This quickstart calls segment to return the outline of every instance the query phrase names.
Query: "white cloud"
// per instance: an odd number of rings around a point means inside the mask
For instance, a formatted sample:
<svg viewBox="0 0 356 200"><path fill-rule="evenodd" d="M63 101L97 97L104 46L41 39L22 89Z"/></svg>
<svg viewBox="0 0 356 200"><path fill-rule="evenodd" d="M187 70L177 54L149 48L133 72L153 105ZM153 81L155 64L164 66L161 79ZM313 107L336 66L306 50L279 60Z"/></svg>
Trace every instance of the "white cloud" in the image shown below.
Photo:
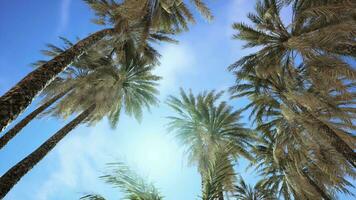
<svg viewBox="0 0 356 200"><path fill-rule="evenodd" d="M58 166L54 165L54 169L47 180L42 185L37 192L37 199L42 200L50 199L58 192L63 190L63 188L75 190L79 193L87 191L95 191L100 185L100 181L98 181L98 177L103 174L96 169L102 169L105 163L112 161L109 155L104 153L110 150L109 148L114 148L115 144L113 143L115 135L107 134L103 133L103 130L109 129L102 123L92 129L82 128L75 130L63 141L55 148L53 159L51 162L58 163Z"/></svg>
<svg viewBox="0 0 356 200"><path fill-rule="evenodd" d="M65 30L67 26L69 21L70 11L70 5L72 0L62 0L60 7L60 17L59 24L57 28L57 32L58 34Z"/></svg>
<svg viewBox="0 0 356 200"><path fill-rule="evenodd" d="M159 89L162 95L172 91L172 88L177 89L178 81L178 76L184 74L182 73L187 73L191 72L194 66L195 62L195 55L193 50L189 47L183 44L177 45L168 45L161 49L160 51L162 55L161 61L161 65L157 67L155 73L164 78L160 82L160 87Z"/></svg>
<svg viewBox="0 0 356 200"><path fill-rule="evenodd" d="M134 120L123 115L120 125L117 130L110 130L107 120L104 120L94 127L86 128L80 127L72 132L62 141L55 148L52 154L47 157L51 160L44 161L47 165L51 167L50 173L45 175L49 178L43 182L35 193L35 199L41 200L54 199L59 192L65 191L65 193L60 195L62 198L66 194L70 195L77 194L78 197L88 192L97 192L108 196L112 195L117 198L119 193L98 179L106 169L106 163L121 161L127 163L143 175L148 175L150 180L159 180L161 183L171 181L182 170L179 164L181 161L181 152L176 144L167 137L166 137L164 128L158 123L154 123L160 120L152 116L148 119L144 119L140 127Z"/></svg>

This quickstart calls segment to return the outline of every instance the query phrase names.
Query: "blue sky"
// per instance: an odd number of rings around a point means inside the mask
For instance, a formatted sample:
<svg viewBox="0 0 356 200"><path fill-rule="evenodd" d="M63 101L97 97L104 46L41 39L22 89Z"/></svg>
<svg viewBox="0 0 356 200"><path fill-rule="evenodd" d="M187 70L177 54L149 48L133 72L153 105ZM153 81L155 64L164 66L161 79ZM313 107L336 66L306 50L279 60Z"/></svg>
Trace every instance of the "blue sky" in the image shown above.
<svg viewBox="0 0 356 200"><path fill-rule="evenodd" d="M87 192L98 192L111 199L117 199L122 196L120 192L103 183L98 178L105 170L105 163L117 160L126 162L140 173L147 177L157 185L168 200L197 199L200 193L200 178L194 166L188 166L182 150L171 135L167 133L165 125L167 121L165 117L172 114L171 110L163 103L168 95L177 94L180 87L198 92L211 89L224 90L233 84L234 80L233 76L226 70L227 66L248 52L241 49L242 43L231 39L233 32L230 25L236 21L245 21L247 12L252 11L255 3L249 0L234 0L216 1L210 0L209 4L215 16L215 20L208 23L199 17L196 25L191 27L190 31L177 37L180 45L168 44L163 44L157 47L162 55L161 64L155 72L164 77L159 88L161 92L160 96L161 104L149 112L145 112L141 124L122 114L117 130L111 130L106 119L92 127L81 126L72 132L43 160L15 186L5 199L12 200L24 199L29 200L50 200L76 199ZM73 40L77 37L84 37L101 28L89 22L93 15L87 6L80 0L33 0L29 1L17 0L6 1L2 0L0 4L0 92L1 95L32 70L29 64L43 58L39 51L45 48L45 43L61 44L57 36L63 36ZM67 121L47 118L34 121L27 127L0 152L0 175L31 152L64 125ZM236 169L250 182L256 181L256 177L249 171L245 171L246 161L242 160ZM247 102L244 98L230 102L237 109L243 107ZM34 109L39 101L35 101L28 110ZM288 20L288 15L284 14L284 18ZM243 122L248 123L245 117Z"/></svg>

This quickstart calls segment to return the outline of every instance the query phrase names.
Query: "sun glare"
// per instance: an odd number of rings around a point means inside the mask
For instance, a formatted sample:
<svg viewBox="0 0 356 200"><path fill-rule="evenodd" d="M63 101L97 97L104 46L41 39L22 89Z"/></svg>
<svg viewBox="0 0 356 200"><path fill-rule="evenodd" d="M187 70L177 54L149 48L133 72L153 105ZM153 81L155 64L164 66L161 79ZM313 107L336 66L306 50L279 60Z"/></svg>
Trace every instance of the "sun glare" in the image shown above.
<svg viewBox="0 0 356 200"><path fill-rule="evenodd" d="M137 145L133 153L133 161L144 173L154 177L161 176L166 174L170 174L174 169L174 168L181 167L182 155L181 151L176 144L173 139L164 134L156 133L152 133L150 134L145 134L137 141L136 145Z"/></svg>

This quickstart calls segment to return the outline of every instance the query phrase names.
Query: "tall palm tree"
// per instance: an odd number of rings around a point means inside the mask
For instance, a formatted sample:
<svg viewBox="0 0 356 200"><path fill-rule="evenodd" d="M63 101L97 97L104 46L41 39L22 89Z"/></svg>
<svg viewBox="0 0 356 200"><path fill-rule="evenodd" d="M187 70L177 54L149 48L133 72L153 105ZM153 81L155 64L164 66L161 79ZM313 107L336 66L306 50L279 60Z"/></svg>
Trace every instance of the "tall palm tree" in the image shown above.
<svg viewBox="0 0 356 200"><path fill-rule="evenodd" d="M291 68L285 67L276 68L276 74L260 75L257 70L248 74L241 74L237 71L237 80L243 80L248 82L239 82L230 90L236 95L233 97L248 96L253 100L247 107L252 107L259 109L258 105L262 106L262 104L272 100L283 104L285 111L289 109L289 117L306 128L315 140L322 140L331 145L353 165L355 166L356 162L356 154L353 150L355 147L353 142L348 142L355 140L354 136L347 131L349 129L355 129L351 122L355 115L355 111L353 107L355 103L354 98L355 94L352 91L353 83L344 86L350 91L347 95L339 92L333 88L328 89L315 86L313 84L304 82L302 77L296 73ZM257 114L257 120L262 121L263 113L261 108L259 113L255 110L252 112Z"/></svg>
<svg viewBox="0 0 356 200"><path fill-rule="evenodd" d="M356 166L355 145L348 145L344 138L351 137L343 131L338 130L332 125L335 121L331 115L327 120L318 117L322 112L325 119L325 111L333 110L333 114L337 114L335 108L343 110L341 103L333 106L331 99L346 99L350 104L355 94L350 88L350 82L354 82L356 74L351 64L345 60L343 56L355 57L355 50L354 33L356 29L354 16L356 4L348 1L308 1L304 0L296 1L281 1L289 3L293 2L292 8L293 14L292 22L287 26L281 21L280 10L285 7L280 1L270 0L265 0L257 2L256 12L248 15L254 26L249 26L243 23L235 23L234 28L239 32L234 36L247 42L246 47L260 47L258 51L242 58L229 67L235 71L241 79L253 71L267 79L270 75L278 74L281 68L286 68L293 76L297 76L304 81L298 81L288 91L279 89L279 93L288 97L290 106L294 106L303 111L305 126L320 132L325 136L334 148L347 158L352 165ZM353 114L347 117L349 122L354 118L354 112L350 106L347 111L338 112L338 118L348 112ZM352 123L347 124L348 128L354 130Z"/></svg>
<svg viewBox="0 0 356 200"><path fill-rule="evenodd" d="M162 200L163 198L159 191L153 184L149 182L133 171L126 165L122 163L111 163L107 165L109 165L111 169L108 174L100 177L100 179L104 180L106 183L111 185L116 188L119 188L125 195L124 199L133 200ZM96 194L87 194L79 199L86 200L106 200L103 196Z"/></svg>
<svg viewBox="0 0 356 200"><path fill-rule="evenodd" d="M347 186L351 184L344 178L348 176L354 177L354 171L352 167L335 147L330 144L330 139L324 135L320 121L336 130L340 138L346 139L345 142L354 140L353 136L346 131L345 127L350 128L347 121L351 118L353 101L331 90L332 95L324 90L316 90L312 84L307 89L304 84L295 84L300 82L300 77L287 67L280 67L275 74L263 75L259 74L257 70L242 75L236 72L238 83L230 89L234 98L248 96L251 102L245 109L252 109L250 116L257 125L257 130L263 134L262 143L269 143L256 149L257 153L256 159L257 164L265 178L262 183L288 199L292 196L296 198L316 198L321 196L325 199L329 199L334 195L328 192L339 191L348 193ZM317 124L315 116L311 116L304 110L300 108L304 105L313 109L319 120ZM300 185L310 185L311 191L304 193ZM303 93L310 94L299 97L299 100L292 95ZM352 142L345 145L352 145Z"/></svg>
<svg viewBox="0 0 356 200"><path fill-rule="evenodd" d="M108 45L113 46L118 45L118 50L123 46L119 45L127 38L134 38L139 50L144 51L152 48L146 44L149 33L172 33L187 29L187 25L188 21L193 22L194 18L185 4L179 0L169 1L171 0L161 1L151 0L139 1L133 0L117 1L95 0L84 0L94 11L97 17L94 21L98 24L105 25L106 28L90 35L44 64L29 74L1 97L0 98L0 132L25 109L32 101L35 96L41 91L59 74L65 70L67 66L82 55L94 45L104 39L109 40ZM200 0L195 0L194 3L206 16L210 16L210 12Z"/></svg>
<svg viewBox="0 0 356 200"><path fill-rule="evenodd" d="M278 139L272 138L264 137L259 145L255 148L257 166L263 178L258 184L263 188L274 191L280 199L282 195L284 199L321 199L330 200L335 198L336 192L344 192L350 194L346 187L353 185L343 178L337 177L329 177L324 168L322 167L331 168L322 162L316 163L313 157L307 162L303 153L309 150L316 154L315 149L306 147L294 147L294 149L286 147L288 149L288 153L280 149ZM330 153L331 151L327 149L323 149ZM312 153L311 152L308 156L312 157ZM335 179L330 182L330 178ZM301 151L302 153L296 152Z"/></svg>
<svg viewBox="0 0 356 200"><path fill-rule="evenodd" d="M249 130L245 128L238 122L240 118L240 110L235 111L225 101L218 102L223 92L216 93L215 91L199 93L196 97L191 92L187 93L181 89L180 98L170 96L167 102L170 107L176 112L178 116L167 117L170 119L169 126L170 130L175 131L176 136L186 148L190 163L198 165L198 170L202 176L202 182L204 182L204 173L209 167L211 161L215 159L216 152L223 151L229 148L229 154L222 154L229 157L237 158L241 155L251 159L250 155L247 149L253 137ZM223 199L222 191L231 191L233 187L233 179L226 179L222 185L219 198ZM233 163L229 163L231 172L233 172ZM228 162L231 159L225 158Z"/></svg>
<svg viewBox="0 0 356 200"><path fill-rule="evenodd" d="M41 105L19 122L12 128L0 137L0 149L2 148L14 137L29 123L38 116L45 110L51 106L59 99L66 95L71 89L75 87L76 81L74 80L87 76L91 72L99 68L104 64L106 64L104 55L108 55L110 56L115 55L123 62L131 62L130 60L138 51L133 39L129 38L121 42L121 49L118 44L114 47L108 47L105 40L97 43L93 48L89 50L71 64L48 85L41 94L44 98ZM47 45L48 49L41 51L45 56L54 57L64 52L75 44L65 38L61 37L60 39L64 42L65 46L63 48L50 44ZM158 59L161 55L153 48L146 44L147 49L140 53L144 58L148 64L157 65L159 64ZM155 43L160 42L167 42L176 43L177 41L169 37L164 33L153 33L148 36L148 40ZM40 60L33 64L35 67L39 67L48 61Z"/></svg>
<svg viewBox="0 0 356 200"><path fill-rule="evenodd" d="M1 136L0 141L0 149L2 148L14 137L27 125L33 120L50 107L57 101L68 93L72 89L75 87L75 80L81 77L85 77L91 71L97 68L97 61L100 56L104 54L109 54L108 49L101 48L101 53L99 54L96 50L92 49L87 52L69 66L45 88L41 95L46 97L41 102L42 104L23 119L19 122L12 128ZM54 45L50 44L47 45L48 49L41 51L46 56L54 57L64 52L68 49L74 45L74 44L67 39L62 37L59 38L64 42L65 46L64 48L58 47ZM35 67L39 67L48 61L41 60L31 64Z"/></svg>
<svg viewBox="0 0 356 200"><path fill-rule="evenodd" d="M352 185L344 178L348 176L354 176L353 168L346 164L344 160L338 156L334 149L327 146L321 141L317 141L311 140L309 133L301 126L297 123L291 122L285 119L285 113L280 108L280 104L269 97L261 97L255 100L261 103L258 107L256 113L262 113L263 117L263 121L258 120L257 130L263 133L258 146L253 149L255 153L255 163L256 167L264 178L259 184L260 185L274 191L285 199L298 198L310 198L315 199L322 197L325 199L331 199L335 191L340 191L345 193L349 193L347 187ZM268 98L270 103L265 102ZM307 184L309 187L304 188Z"/></svg>
<svg viewBox="0 0 356 200"><path fill-rule="evenodd" d="M288 88L294 88L298 79L297 75L292 76L286 72L279 70L275 75L271 75L267 77L260 77L254 72L249 73L248 77L244 76L238 84L230 89L236 97L247 96L252 101L245 109L252 108L250 117L257 123L259 130L267 137L274 137L278 133L284 137L285 145L290 144L292 149L296 147L292 145L300 145L305 152L299 156L307 163L313 163L309 169L318 166L322 166L322 172L318 172L319 175L323 173L328 175L322 176L318 176L317 179L322 182L336 182L347 185L343 178L349 176L354 176L354 171L352 167L337 149L330 145L330 138L325 137L322 127L311 118L300 107L302 98L308 103L303 105L313 108L319 119L323 121L335 130L340 138L345 141L348 146L353 147L354 136L346 131L350 126L347 119L352 119L352 113L353 99L343 98L332 90L333 95L329 96L321 90L316 94L313 85L306 89L301 88L304 84L299 84L298 92L302 92L309 95L300 96L298 101L293 97L291 93L298 94ZM332 177L333 181L325 180L324 177ZM305 168L300 168L300 173L304 172ZM278 148L283 149L287 147L279 146ZM323 95L328 96L322 99ZM291 134L294 138L290 139ZM239 74L236 75L239 79Z"/></svg>
<svg viewBox="0 0 356 200"><path fill-rule="evenodd" d="M158 92L156 88L159 77L152 74L153 64L148 64L139 54L129 62L121 62L116 60L117 56L108 57L104 60L100 59L101 66L87 75L70 81L75 81L75 87L71 90L55 106L47 112L55 116L66 117L75 113L82 112L76 119L63 128L32 153L4 174L0 179L1 189L0 198L4 197L9 190L31 169L54 148L57 143L74 128L81 123L86 123L93 124L107 116L112 126L115 127L118 122L121 111L124 109L126 113L140 119L143 107L149 107L158 103L156 96Z"/></svg>

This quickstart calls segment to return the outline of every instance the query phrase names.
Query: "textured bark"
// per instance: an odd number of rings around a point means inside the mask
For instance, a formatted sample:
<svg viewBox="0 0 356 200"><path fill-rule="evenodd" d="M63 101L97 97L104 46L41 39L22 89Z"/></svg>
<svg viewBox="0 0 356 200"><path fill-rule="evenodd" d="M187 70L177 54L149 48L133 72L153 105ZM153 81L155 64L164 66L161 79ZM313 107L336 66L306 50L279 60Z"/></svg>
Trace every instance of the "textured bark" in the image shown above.
<svg viewBox="0 0 356 200"><path fill-rule="evenodd" d="M0 178L0 199L3 199L5 196L20 179L28 172L48 154L57 144L59 142L72 130L82 122L88 115L94 111L96 105L93 105L79 115L76 118L66 125L51 137L33 152L10 169Z"/></svg>
<svg viewBox="0 0 356 200"><path fill-rule="evenodd" d="M306 120L299 121L303 124L313 126L317 125L320 131L322 131L330 142L331 142L331 146L334 147L336 151L342 155L352 166L356 168L356 154L352 148L342 139L340 138L334 130L320 120L314 115L308 109L302 105L297 105L306 116ZM285 99L282 99L284 103L290 107L291 107L292 103Z"/></svg>
<svg viewBox="0 0 356 200"><path fill-rule="evenodd" d="M1 149L14 137L29 123L34 119L41 113L59 99L69 92L71 90L67 90L55 96L51 99L40 106L28 115L18 123L1 137L0 138L0 149Z"/></svg>
<svg viewBox="0 0 356 200"><path fill-rule="evenodd" d="M71 64L74 60L82 55L82 54L96 43L106 36L113 34L113 29L105 29L95 33L80 41L76 44L67 50L46 63L30 73L0 98L0 132L24 110L32 101L37 94L41 91L60 73L65 70L67 66Z"/></svg>
<svg viewBox="0 0 356 200"><path fill-rule="evenodd" d="M309 123L317 123L318 126L320 130L324 133L327 138L331 143L331 146L333 146L337 152L344 156L347 161L354 167L356 167L356 154L350 146L342 139L338 136L336 132L327 125L318 119L305 108L301 106L302 111L306 114L310 116L310 118L314 120L311 122L306 122Z"/></svg>
<svg viewBox="0 0 356 200"><path fill-rule="evenodd" d="M324 124L320 124L320 127L323 131L328 139L329 140L331 141L331 145L341 154L346 158L353 167L356 167L356 154L348 144L335 133L335 131L328 126Z"/></svg>
<svg viewBox="0 0 356 200"><path fill-rule="evenodd" d="M302 172L304 176L307 180L310 185L313 186L313 187L324 200L333 200L328 196L330 195L328 195L318 186L319 185L315 183L314 180L312 180L306 172L302 171Z"/></svg>

